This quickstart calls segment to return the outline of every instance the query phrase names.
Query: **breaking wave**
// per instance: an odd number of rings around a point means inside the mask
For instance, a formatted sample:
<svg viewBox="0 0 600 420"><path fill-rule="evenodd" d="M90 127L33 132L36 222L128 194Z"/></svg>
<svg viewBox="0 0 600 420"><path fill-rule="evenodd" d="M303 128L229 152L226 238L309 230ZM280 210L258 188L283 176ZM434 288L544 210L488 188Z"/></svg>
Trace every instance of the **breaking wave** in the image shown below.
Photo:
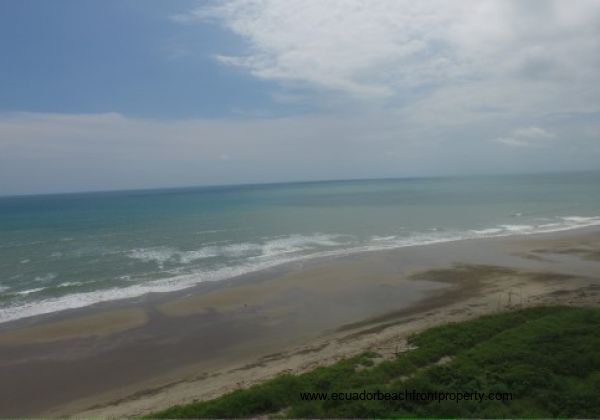
<svg viewBox="0 0 600 420"><path fill-rule="evenodd" d="M563 231L592 226L600 226L600 217L591 217L569 216L554 219L551 223L527 224L504 224L485 228L462 231L446 231L439 229L405 235L373 236L360 240L350 235L315 234L311 235L293 235L270 238L266 238L262 241L234 243L222 245L208 245L195 250L184 251L169 247L141 248L128 251L126 255L130 258L163 266L167 263L189 264L195 261L216 257L233 258L235 264L212 269L200 269L191 273L119 287L114 287L88 292L75 293L33 301L23 302L13 306L0 308L0 322L6 322L22 318L45 314L63 310L79 308L102 302L141 296L150 293L159 293L170 292L188 288L203 282L218 281L296 261L332 256L338 256L361 252L381 250L479 238L511 236ZM16 292L23 296L36 294L45 288L37 288ZM61 283L63 287L75 285L79 283ZM0 287L0 294L8 289Z"/></svg>

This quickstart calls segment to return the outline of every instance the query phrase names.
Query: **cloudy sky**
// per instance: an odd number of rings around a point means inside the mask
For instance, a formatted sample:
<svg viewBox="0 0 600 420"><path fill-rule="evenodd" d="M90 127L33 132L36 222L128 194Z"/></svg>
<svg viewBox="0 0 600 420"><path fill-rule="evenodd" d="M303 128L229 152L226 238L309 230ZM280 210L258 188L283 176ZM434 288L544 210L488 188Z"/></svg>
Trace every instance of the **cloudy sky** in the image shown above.
<svg viewBox="0 0 600 420"><path fill-rule="evenodd" d="M581 170L600 170L600 0L209 0L205 1L111 0L4 0L0 2L0 194L6 194L302 180Z"/></svg>

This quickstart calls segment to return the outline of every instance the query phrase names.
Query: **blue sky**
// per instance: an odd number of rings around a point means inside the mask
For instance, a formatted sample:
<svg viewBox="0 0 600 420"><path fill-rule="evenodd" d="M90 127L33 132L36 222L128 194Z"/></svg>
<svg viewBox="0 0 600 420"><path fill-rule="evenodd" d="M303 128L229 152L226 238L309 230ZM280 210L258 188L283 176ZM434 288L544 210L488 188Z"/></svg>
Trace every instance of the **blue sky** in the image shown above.
<svg viewBox="0 0 600 420"><path fill-rule="evenodd" d="M443 0L177 0L1 0L0 9L0 194L13 194L217 184L351 178L587 170L600 170L600 2L593 0L465 0L456 3Z"/></svg>
<svg viewBox="0 0 600 420"><path fill-rule="evenodd" d="M237 69L220 65L212 56L219 52L240 49L241 40L214 24L196 25L181 25L170 20L170 16L187 10L200 3L191 1L79 0L40 1L36 0L0 1L0 48L4 63L0 72L0 110L63 113L88 113L117 112L133 116L164 118L209 117L229 115L251 107L270 109L269 82L259 80Z"/></svg>

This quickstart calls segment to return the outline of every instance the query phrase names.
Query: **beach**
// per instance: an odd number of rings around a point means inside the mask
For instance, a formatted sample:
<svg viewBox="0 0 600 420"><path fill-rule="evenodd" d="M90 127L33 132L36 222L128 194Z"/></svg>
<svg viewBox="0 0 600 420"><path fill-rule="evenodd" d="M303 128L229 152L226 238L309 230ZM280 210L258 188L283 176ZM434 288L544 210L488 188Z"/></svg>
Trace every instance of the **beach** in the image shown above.
<svg viewBox="0 0 600 420"><path fill-rule="evenodd" d="M0 1L2 65L0 99L0 418L600 418L600 53L600 1L381 1L221 0L199 1Z"/></svg>
<svg viewBox="0 0 600 420"><path fill-rule="evenodd" d="M213 398L226 392L263 381L283 372L303 372L370 349L389 357L406 349L407 336L435 325L467 319L516 307L547 304L600 305L600 229L593 227L569 231L505 237L471 239L299 261L221 281L207 283L171 293L158 293L17 320L0 325L0 416L140 416L178 404Z"/></svg>

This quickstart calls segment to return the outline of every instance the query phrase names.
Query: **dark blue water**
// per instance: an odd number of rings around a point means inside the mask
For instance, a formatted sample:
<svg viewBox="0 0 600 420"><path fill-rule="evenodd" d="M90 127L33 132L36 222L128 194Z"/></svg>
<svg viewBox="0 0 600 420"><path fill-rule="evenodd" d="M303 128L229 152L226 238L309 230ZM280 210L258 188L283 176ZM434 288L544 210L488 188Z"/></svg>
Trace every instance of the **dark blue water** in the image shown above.
<svg viewBox="0 0 600 420"><path fill-rule="evenodd" d="M85 306L96 302L180 289L205 281L214 281L292 261L323 256L471 238L564 230L600 224L600 173L577 174L349 181L73 194L0 198L0 322L63 309Z"/></svg>

